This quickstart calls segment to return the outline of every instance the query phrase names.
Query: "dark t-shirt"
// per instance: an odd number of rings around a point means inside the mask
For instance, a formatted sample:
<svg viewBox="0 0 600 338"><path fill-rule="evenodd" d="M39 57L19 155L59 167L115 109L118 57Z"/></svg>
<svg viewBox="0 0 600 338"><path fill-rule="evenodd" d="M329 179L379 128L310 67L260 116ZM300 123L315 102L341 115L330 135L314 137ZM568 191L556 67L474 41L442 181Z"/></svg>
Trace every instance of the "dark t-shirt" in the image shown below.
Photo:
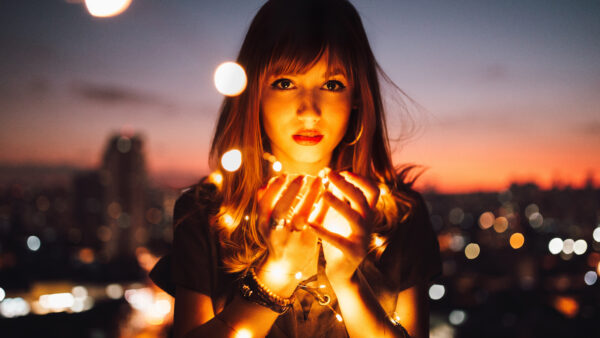
<svg viewBox="0 0 600 338"><path fill-rule="evenodd" d="M161 288L173 295L176 285L210 296L216 314L231 300L237 289L236 279L241 276L226 273L223 267L221 252L216 232L209 226L208 215L219 210L218 202L213 198L214 186L203 184L195 187L187 191L178 198L174 210L174 237L171 253L160 260L150 274L151 279ZM397 293L419 283L430 281L441 273L441 263L438 243L430 222L428 212L421 195L412 190L405 192L416 201L412 214L405 222L398 224L397 230L391 235L389 243L378 260L374 252L368 255L359 267L358 279L372 289L384 310L391 316L395 310ZM304 284L329 298L329 303L323 305L310 293L302 289L296 290L296 300L292 309L279 317L267 337L348 337L347 332L343 323L336 320L334 311L340 312L335 295L324 272L326 263L321 250L317 275L312 277Z"/></svg>

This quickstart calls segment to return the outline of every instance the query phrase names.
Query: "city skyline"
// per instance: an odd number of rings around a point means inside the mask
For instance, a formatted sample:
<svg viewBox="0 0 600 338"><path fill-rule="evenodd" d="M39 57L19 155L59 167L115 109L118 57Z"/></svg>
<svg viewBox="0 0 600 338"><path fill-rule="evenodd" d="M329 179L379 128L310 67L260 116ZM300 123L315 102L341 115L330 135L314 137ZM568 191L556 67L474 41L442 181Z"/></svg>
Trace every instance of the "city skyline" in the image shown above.
<svg viewBox="0 0 600 338"><path fill-rule="evenodd" d="M493 2L430 3L352 1L360 12L375 54L386 73L423 108L413 110L420 131L393 154L395 163L417 163L429 168L419 181L422 186L434 186L441 192L493 191L506 189L511 182L534 181L545 189L559 182L581 187L590 174L598 176L600 145L600 99L596 94L600 86L600 45L598 41L600 4L590 1L571 3L557 1ZM23 165L97 167L108 135L115 131L138 132L145 136L149 171L153 177L179 179L183 184L208 173L208 147L222 97L214 88L211 75L218 64L235 58L248 24L263 1L231 1L208 5L192 1L172 3L134 0L128 10L115 18L93 19L78 2L53 0L33 5L21 2L0 4L0 40L6 48L0 55L0 71L4 74L0 86L0 164L7 166ZM392 113L389 122L391 137L399 136L404 124Z"/></svg>

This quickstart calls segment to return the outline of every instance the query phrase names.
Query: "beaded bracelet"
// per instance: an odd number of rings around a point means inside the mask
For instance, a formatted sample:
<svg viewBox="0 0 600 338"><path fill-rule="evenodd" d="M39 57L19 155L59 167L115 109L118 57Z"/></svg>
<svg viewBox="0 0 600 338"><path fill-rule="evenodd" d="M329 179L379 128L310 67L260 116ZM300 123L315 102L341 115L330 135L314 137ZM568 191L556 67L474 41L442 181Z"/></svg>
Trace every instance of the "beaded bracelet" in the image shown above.
<svg viewBox="0 0 600 338"><path fill-rule="evenodd" d="M251 268L247 274L240 280L240 293L244 299L268 308L280 314L287 312L291 308L295 298L294 294L289 298L283 298L275 294L262 283L257 277L253 268Z"/></svg>

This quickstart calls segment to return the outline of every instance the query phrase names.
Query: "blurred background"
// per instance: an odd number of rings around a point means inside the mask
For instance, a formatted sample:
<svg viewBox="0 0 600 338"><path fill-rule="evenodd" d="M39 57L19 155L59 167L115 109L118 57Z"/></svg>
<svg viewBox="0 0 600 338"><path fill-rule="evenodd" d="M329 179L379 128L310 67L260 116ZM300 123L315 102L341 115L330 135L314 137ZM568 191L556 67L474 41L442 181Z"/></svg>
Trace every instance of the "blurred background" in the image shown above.
<svg viewBox="0 0 600 338"><path fill-rule="evenodd" d="M206 156L222 96L213 85L213 72L221 62L234 60L248 26L263 1L244 1L76 0L9 1L0 1L0 334L4 337L169 337L173 299L152 285L146 273L170 246L173 203L183 189L209 173ZM385 72L422 108L413 110L416 132L394 146L394 163L417 163L427 168L415 187L425 195L442 252L444 274L430 289L431 337L591 337L600 323L600 184L596 177L600 171L600 1L379 1L355 0L375 53ZM390 108L389 126L392 137L404 137L405 121Z"/></svg>

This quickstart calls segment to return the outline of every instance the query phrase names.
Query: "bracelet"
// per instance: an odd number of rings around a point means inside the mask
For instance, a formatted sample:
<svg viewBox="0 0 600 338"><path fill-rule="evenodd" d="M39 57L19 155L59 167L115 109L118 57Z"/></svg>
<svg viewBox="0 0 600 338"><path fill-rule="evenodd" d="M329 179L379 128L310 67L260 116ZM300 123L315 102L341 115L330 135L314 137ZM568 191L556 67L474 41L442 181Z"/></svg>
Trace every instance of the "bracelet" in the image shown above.
<svg viewBox="0 0 600 338"><path fill-rule="evenodd" d="M283 298L275 294L262 283L257 277L253 268L250 268L249 272L240 280L240 292L242 297L247 300L268 308L280 314L287 312L292 306L295 299L294 294L289 298Z"/></svg>

